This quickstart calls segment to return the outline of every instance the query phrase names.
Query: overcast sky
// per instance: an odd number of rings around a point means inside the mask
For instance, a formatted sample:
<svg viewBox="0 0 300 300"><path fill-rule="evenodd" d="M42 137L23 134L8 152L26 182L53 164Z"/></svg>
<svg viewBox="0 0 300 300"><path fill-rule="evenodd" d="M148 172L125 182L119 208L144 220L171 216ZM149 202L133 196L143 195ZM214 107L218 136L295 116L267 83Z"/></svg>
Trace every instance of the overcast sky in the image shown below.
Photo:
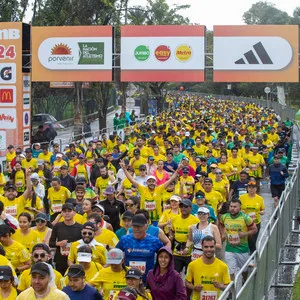
<svg viewBox="0 0 300 300"><path fill-rule="evenodd" d="M258 0L209 0L205 1L201 0L165 0L169 5L178 4L182 5L187 4L192 5L189 9L182 11L182 15L189 17L191 23L196 23L207 26L207 29L212 29L214 25L239 25L244 24L242 17L244 12L250 9L253 4L258 2ZM271 0L270 2L274 4L279 9L287 12L291 17L296 6L300 6L300 0ZM138 5L145 6L147 2L146 0L129 0L129 6L133 6Z"/></svg>

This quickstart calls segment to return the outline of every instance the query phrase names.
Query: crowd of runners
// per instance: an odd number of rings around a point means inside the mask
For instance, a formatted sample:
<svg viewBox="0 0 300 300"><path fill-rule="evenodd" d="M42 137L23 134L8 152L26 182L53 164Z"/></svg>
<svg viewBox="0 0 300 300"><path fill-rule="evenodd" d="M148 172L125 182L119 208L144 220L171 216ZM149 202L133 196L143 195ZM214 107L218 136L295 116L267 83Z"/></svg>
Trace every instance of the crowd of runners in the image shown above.
<svg viewBox="0 0 300 300"><path fill-rule="evenodd" d="M5 169L0 170L0 299L125 299L184 300L189 299L216 300L256 249L256 243L265 209L264 199L260 194L261 181L269 181L275 208L289 176L287 170L290 158L292 121L282 120L274 110L249 103L227 101L209 97L168 95L170 101L176 98L172 109L123 129L121 134L114 130L111 135L104 134L94 141L78 140L61 150L56 142L51 145L36 143L25 149L10 145L7 152Z"/></svg>

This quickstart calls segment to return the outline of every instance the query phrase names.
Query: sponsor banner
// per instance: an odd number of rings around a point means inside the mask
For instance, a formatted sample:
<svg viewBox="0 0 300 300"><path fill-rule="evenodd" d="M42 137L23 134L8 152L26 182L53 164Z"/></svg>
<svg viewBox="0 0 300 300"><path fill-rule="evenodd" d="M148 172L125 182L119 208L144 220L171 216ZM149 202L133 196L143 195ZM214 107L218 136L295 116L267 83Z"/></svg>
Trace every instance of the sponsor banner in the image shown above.
<svg viewBox="0 0 300 300"><path fill-rule="evenodd" d="M0 113L0 129L16 129L17 121L16 122L17 117L17 113L15 108L1 108Z"/></svg>
<svg viewBox="0 0 300 300"><path fill-rule="evenodd" d="M26 75L23 75L23 92L30 92L31 90L31 80L30 76Z"/></svg>
<svg viewBox="0 0 300 300"><path fill-rule="evenodd" d="M23 108L26 109L30 109L30 103L31 97L30 93L24 93L23 96Z"/></svg>
<svg viewBox="0 0 300 300"><path fill-rule="evenodd" d="M24 111L23 114L23 127L29 127L30 125L30 111Z"/></svg>
<svg viewBox="0 0 300 300"><path fill-rule="evenodd" d="M10 86L0 85L0 107L4 107L3 106L7 107L12 106L16 106L16 87L14 86Z"/></svg>
<svg viewBox="0 0 300 300"><path fill-rule="evenodd" d="M187 81L204 81L205 57L205 26L174 26L125 26L121 27L121 81L178 81L182 82Z"/></svg>
<svg viewBox="0 0 300 300"><path fill-rule="evenodd" d="M29 145L30 143L30 129L24 129L23 132L23 145Z"/></svg>
<svg viewBox="0 0 300 300"><path fill-rule="evenodd" d="M243 26L214 26L214 82L295 82L299 81L298 63L298 26L288 25L256 25L252 26L247 25Z"/></svg>
<svg viewBox="0 0 300 300"><path fill-rule="evenodd" d="M0 84L15 84L16 82L16 64L14 63L0 63Z"/></svg>
<svg viewBox="0 0 300 300"><path fill-rule="evenodd" d="M0 153L2 150L6 150L7 149L6 136L6 131L0 130Z"/></svg>
<svg viewBox="0 0 300 300"><path fill-rule="evenodd" d="M75 88L75 83L73 82L50 82L50 88ZM82 84L82 88L90 88L90 83L88 82L83 82Z"/></svg>
<svg viewBox="0 0 300 300"><path fill-rule="evenodd" d="M66 78L69 81L112 81L112 55L113 51L112 30L111 26L66 26L62 27L32 27L32 81L64 81Z"/></svg>

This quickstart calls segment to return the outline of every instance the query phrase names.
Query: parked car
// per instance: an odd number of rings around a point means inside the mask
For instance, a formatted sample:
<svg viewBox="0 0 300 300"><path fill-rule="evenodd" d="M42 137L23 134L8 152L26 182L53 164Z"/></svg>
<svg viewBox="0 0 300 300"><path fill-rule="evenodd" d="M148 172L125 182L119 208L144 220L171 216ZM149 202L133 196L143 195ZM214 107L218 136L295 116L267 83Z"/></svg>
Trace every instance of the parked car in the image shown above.
<svg viewBox="0 0 300 300"><path fill-rule="evenodd" d="M38 128L38 126L43 125L45 131L49 126L49 124L52 124L55 130L60 129L64 129L64 126L57 121L52 115L43 113L39 113L41 114L37 114L33 115L32 120L32 135L33 135L37 132Z"/></svg>

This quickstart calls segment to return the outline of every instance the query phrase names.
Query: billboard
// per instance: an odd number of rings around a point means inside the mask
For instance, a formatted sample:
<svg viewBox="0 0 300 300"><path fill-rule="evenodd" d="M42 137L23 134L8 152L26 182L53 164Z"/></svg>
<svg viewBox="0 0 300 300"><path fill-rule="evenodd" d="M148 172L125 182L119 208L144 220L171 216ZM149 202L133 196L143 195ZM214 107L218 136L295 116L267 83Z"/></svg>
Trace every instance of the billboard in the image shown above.
<svg viewBox="0 0 300 300"><path fill-rule="evenodd" d="M62 27L32 27L32 81L39 81L112 81L112 55L113 51L112 26L64 26Z"/></svg>
<svg viewBox="0 0 300 300"><path fill-rule="evenodd" d="M174 25L165 25L161 26L121 26L121 81L126 82L155 82L159 81L180 82L199 82L204 81L205 57L205 26Z"/></svg>
<svg viewBox="0 0 300 300"><path fill-rule="evenodd" d="M4 156L7 150L6 149L9 144L12 144L16 146L23 146L23 131L24 127L23 118L24 111L23 102L23 76L22 71L23 67L22 58L22 52L30 50L25 47L26 41L23 41L24 34L30 39L30 28L28 25L14 22L14 23L6 22L8 23L0 23L0 156ZM26 127L30 128L30 117L27 122ZM30 111L30 100L27 106L28 111Z"/></svg>
<svg viewBox="0 0 300 300"><path fill-rule="evenodd" d="M242 26L214 26L214 82L299 82L298 59L298 25L244 25Z"/></svg>

